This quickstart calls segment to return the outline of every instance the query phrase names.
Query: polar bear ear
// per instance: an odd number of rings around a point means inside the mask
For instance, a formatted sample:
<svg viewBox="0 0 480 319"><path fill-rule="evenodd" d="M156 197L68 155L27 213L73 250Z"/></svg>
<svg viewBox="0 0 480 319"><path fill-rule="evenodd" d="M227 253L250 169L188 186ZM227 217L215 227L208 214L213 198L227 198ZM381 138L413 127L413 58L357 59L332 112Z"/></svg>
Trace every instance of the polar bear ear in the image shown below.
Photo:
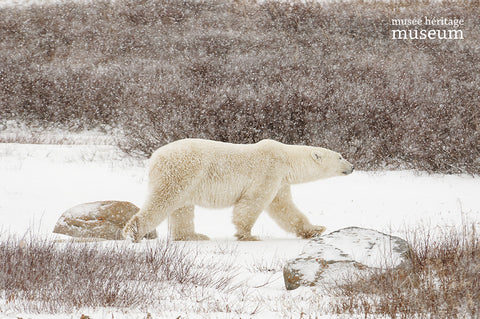
<svg viewBox="0 0 480 319"><path fill-rule="evenodd" d="M322 157L318 152L314 151L311 154L313 159L317 162L321 162L322 161Z"/></svg>

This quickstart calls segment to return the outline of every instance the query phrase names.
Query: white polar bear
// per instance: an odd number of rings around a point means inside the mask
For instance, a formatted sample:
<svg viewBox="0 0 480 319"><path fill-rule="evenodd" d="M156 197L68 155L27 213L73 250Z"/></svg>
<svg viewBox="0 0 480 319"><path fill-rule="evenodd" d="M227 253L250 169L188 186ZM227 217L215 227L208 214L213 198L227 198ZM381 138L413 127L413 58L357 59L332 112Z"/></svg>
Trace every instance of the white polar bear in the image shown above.
<svg viewBox="0 0 480 319"><path fill-rule="evenodd" d="M184 139L165 145L153 153L149 165L149 192L145 203L139 212L130 219L123 230L125 237L137 242L168 217L171 236L173 240L207 240L207 236L194 232L194 205L210 208L221 208L233 206L233 221L237 231L235 235L239 240L258 240L250 231L263 209L285 230L303 238L318 236L324 231L325 227L312 225L293 203L289 185L312 181L329 177L350 174L355 168L338 153L324 148L298 145L287 145L271 140L263 140L255 144L233 144L200 139Z"/></svg>

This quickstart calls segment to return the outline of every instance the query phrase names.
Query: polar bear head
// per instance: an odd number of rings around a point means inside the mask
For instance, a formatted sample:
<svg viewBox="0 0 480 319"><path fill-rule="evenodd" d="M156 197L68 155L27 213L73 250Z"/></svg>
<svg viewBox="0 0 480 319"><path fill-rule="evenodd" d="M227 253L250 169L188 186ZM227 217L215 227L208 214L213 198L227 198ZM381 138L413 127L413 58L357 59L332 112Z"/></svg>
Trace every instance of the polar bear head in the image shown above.
<svg viewBox="0 0 480 319"><path fill-rule="evenodd" d="M327 177L345 175L351 174L354 170L354 166L346 160L344 159L342 155L336 152L323 148L317 147L312 150L310 154L313 160L318 167L315 169L319 169L322 177Z"/></svg>
<svg viewBox="0 0 480 319"><path fill-rule="evenodd" d="M289 180L291 184L308 182L335 176L339 176L351 174L354 170L354 166L346 160L345 160L341 154L325 148L320 147L302 146L294 148L290 148L289 152L291 156L291 172Z"/></svg>

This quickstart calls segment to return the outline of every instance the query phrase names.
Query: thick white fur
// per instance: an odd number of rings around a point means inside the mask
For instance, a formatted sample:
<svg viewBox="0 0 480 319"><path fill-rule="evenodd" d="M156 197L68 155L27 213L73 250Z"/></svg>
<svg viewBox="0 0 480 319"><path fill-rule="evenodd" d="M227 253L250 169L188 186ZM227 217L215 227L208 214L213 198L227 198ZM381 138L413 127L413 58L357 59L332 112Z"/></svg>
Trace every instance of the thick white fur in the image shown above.
<svg viewBox="0 0 480 319"><path fill-rule="evenodd" d="M207 236L195 233L193 221L195 205L210 208L221 208L233 206L233 221L237 231L235 235L239 240L257 240L250 232L260 213L264 210L284 229L304 238L308 238L320 235L326 227L312 225L293 203L289 185L312 181L329 177L350 174L354 167L339 154L325 148L284 144L271 140L263 140L255 144L234 144L198 139L187 139L174 142L160 148L151 156L149 171L149 194L143 207L127 224L124 229L124 235L138 241L148 232L154 229L168 217L171 236L176 240L206 240Z"/></svg>

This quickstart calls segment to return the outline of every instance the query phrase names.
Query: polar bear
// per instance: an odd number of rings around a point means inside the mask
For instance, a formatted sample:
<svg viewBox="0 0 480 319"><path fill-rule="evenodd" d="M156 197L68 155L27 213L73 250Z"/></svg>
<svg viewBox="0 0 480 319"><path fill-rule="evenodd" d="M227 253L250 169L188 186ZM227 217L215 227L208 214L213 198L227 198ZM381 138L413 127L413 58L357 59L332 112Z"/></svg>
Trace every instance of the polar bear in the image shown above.
<svg viewBox="0 0 480 319"><path fill-rule="evenodd" d="M168 217L170 233L173 240L208 240L207 236L194 232L194 205L209 208L223 208L233 206L233 222L238 240L259 240L250 232L261 211L266 210L273 219L285 230L303 238L309 238L320 235L326 227L312 225L293 203L291 194L290 185L336 176L352 174L354 167L338 153L324 148L298 145L289 145L271 140L263 140L255 144L233 144L201 139L185 139L173 142L162 147L152 154L149 164L149 190L146 201L141 210L129 220L123 230L124 237L137 242Z"/></svg>

